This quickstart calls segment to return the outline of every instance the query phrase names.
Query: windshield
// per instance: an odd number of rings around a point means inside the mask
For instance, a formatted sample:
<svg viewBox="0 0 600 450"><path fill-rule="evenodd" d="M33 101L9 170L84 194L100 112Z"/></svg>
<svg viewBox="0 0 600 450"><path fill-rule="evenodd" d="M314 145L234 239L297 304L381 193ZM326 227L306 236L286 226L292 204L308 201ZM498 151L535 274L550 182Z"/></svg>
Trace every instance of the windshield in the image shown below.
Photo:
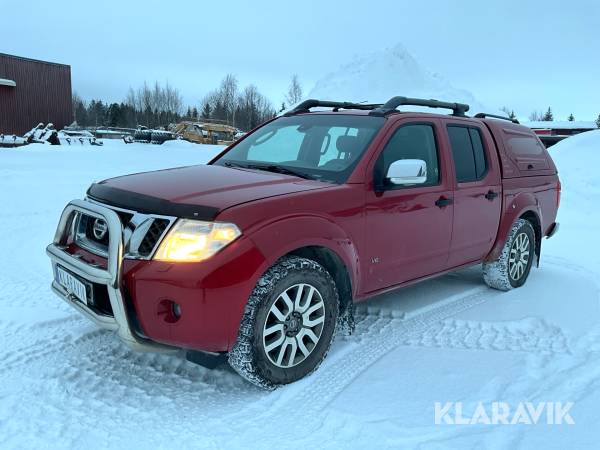
<svg viewBox="0 0 600 450"><path fill-rule="evenodd" d="M279 118L261 128L237 144L212 164L247 168L293 174L307 178L342 183L346 180L377 132L385 121L382 117L322 114L312 114Z"/></svg>

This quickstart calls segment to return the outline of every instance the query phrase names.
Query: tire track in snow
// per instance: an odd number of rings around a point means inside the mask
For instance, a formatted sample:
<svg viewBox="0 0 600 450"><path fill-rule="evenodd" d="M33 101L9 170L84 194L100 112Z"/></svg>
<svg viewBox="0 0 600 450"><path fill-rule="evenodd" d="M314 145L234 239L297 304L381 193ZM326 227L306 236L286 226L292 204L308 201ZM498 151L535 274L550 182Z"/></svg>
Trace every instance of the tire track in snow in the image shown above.
<svg viewBox="0 0 600 450"><path fill-rule="evenodd" d="M366 308L366 312L357 314L357 324L355 334L345 340L351 342L355 339L359 339L354 348L329 363L325 361L323 365L309 377L294 384L278 389L286 397L267 408L260 401L255 405L257 410L253 424L243 423L245 430L250 426L263 427L270 422L268 418L282 414L298 416L295 420L307 427L318 428L321 423L319 417L328 404L361 374L380 358L412 337L417 336L436 323L485 302L494 292L483 286L451 297L410 314L403 319L396 316L395 312L385 312L373 307ZM279 430L275 435L279 440L286 431ZM236 423L236 417L231 417L231 423ZM293 391L289 396L283 390ZM240 414L248 415L246 411Z"/></svg>
<svg viewBox="0 0 600 450"><path fill-rule="evenodd" d="M355 334L364 340L355 350L329 365L324 365L306 380L307 386L292 400L297 403L297 396L300 403L310 405L314 414L324 408L355 379L376 361L396 347L425 339L427 335L436 336L447 344L467 348L478 346L482 349L533 352L545 351L551 353L569 353L567 339L559 327L538 324L537 330L544 330L544 337L538 337L516 331L512 334L511 327L495 324L484 331L485 325L481 324L482 332L479 338L475 337L477 322L472 322L470 327L466 321L454 321L455 325L461 323L461 330L457 330L458 335L464 331L463 339L450 337L442 338L444 322L446 327L453 322L448 320L453 316L496 297L502 297L503 293L481 286L451 297L410 314L403 319L388 315L371 324L366 331L358 324ZM589 273L585 268L574 264L569 264L569 270ZM367 317L377 312L373 307L367 307ZM564 267L564 261L560 263L549 261L550 265ZM470 344L468 339L475 339Z"/></svg>
<svg viewBox="0 0 600 450"><path fill-rule="evenodd" d="M457 320L451 317L504 294L483 286L443 300L403 317L396 311L384 311L367 305L365 312L357 314L357 325L355 335L344 340L351 343L357 338L356 347L329 364L325 363L310 377L297 383L281 389L293 391L266 411L257 410L256 425L264 427L270 417L285 413L298 416L295 420L315 429L321 426L322 411L350 384L379 359L399 346L406 345L432 346L444 348L479 349L489 351L501 351L555 354L570 354L567 338L559 327L551 325L540 319L527 319L514 322L486 322ZM278 430L277 439L285 435L286 430Z"/></svg>
<svg viewBox="0 0 600 450"><path fill-rule="evenodd" d="M487 322L447 319L430 327L423 334L408 338L401 345L421 347L434 347L448 349L469 349L473 350L531 352L551 354L558 353L570 353L567 338L559 327L551 325L538 318L507 322Z"/></svg>
<svg viewBox="0 0 600 450"><path fill-rule="evenodd" d="M91 340L99 336L107 333L107 331L100 329L92 329L76 336L71 333L58 333L48 336L49 340L39 339L28 346L6 352L3 356L3 363L0 367L0 375L14 370L20 367L29 365L51 354L61 354L66 348L74 346L86 341Z"/></svg>

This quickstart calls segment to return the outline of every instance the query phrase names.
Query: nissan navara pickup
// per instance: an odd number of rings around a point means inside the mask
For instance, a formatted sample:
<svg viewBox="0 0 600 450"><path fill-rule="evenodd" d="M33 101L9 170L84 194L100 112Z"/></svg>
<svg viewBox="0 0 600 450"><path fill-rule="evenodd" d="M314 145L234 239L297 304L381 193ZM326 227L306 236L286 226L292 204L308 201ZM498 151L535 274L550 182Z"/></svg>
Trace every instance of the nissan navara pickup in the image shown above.
<svg viewBox="0 0 600 450"><path fill-rule="evenodd" d="M68 303L102 327L113 331L135 350L186 351L189 359L210 366L224 359L245 379L266 389L293 382L314 371L325 357L339 325L352 328L353 305L378 294L468 266L483 264L483 281L499 291L518 288L526 282L533 264L539 265L542 238L554 235L561 190L556 168L544 146L532 131L512 119L480 113L468 118L469 105L393 96L385 105L306 100L290 111L267 122L225 149L207 164L121 176L90 185L84 200L73 200L64 208L53 242L47 248L54 274L52 290ZM449 109L450 115L405 111L404 106Z"/></svg>

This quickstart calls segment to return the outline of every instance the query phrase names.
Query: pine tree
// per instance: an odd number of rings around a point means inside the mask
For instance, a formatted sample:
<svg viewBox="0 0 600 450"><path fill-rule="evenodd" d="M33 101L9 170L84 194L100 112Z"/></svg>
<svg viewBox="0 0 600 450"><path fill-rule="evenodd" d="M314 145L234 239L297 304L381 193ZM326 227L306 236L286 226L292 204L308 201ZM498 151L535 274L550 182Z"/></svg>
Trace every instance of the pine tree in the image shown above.
<svg viewBox="0 0 600 450"><path fill-rule="evenodd" d="M281 112L285 111L286 107L286 106L285 102L282 102L281 107L279 111L280 112Z"/></svg>
<svg viewBox="0 0 600 450"><path fill-rule="evenodd" d="M196 107L194 107L192 111L192 116L193 120L197 120L198 118L198 111Z"/></svg>
<svg viewBox="0 0 600 450"><path fill-rule="evenodd" d="M211 117L212 110L211 109L211 104L210 106L209 102L206 102L203 107L202 112L202 118L203 118L207 119Z"/></svg>
<svg viewBox="0 0 600 450"><path fill-rule="evenodd" d="M600 127L600 114L599 114L597 119L596 120L596 124L599 129Z"/></svg>
<svg viewBox="0 0 600 450"><path fill-rule="evenodd" d="M542 119L544 121L552 121L554 120L552 111L550 107L548 107L548 109L544 115Z"/></svg>
<svg viewBox="0 0 600 450"><path fill-rule="evenodd" d="M568 118L568 121L573 122L575 119L574 115L571 113Z"/></svg>

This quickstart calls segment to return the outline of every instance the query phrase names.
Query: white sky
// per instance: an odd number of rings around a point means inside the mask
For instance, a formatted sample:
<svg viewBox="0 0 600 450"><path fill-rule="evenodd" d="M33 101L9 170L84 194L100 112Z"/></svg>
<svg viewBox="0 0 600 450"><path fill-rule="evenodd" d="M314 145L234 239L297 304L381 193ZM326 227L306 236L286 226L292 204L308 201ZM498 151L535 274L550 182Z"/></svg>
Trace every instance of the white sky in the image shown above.
<svg viewBox="0 0 600 450"><path fill-rule="evenodd" d="M441 74L455 86L469 90L483 103L499 107L506 105L525 118L533 109L542 110L552 105L556 119L565 119L572 111L578 120L596 119L600 109L600 1L435 1L349 0L328 2L315 0L285 1L122 1L109 0L93 2L57 0L49 1L1 0L0 52L65 63L72 65L73 87L82 97L121 101L129 87L156 80L169 82L180 89L187 103L196 103L229 72L236 74L241 85L253 83L277 105L281 102L292 72L298 74L307 93L316 80L359 54L390 47L400 42L426 67ZM390 95L411 95L407 92L391 92Z"/></svg>

